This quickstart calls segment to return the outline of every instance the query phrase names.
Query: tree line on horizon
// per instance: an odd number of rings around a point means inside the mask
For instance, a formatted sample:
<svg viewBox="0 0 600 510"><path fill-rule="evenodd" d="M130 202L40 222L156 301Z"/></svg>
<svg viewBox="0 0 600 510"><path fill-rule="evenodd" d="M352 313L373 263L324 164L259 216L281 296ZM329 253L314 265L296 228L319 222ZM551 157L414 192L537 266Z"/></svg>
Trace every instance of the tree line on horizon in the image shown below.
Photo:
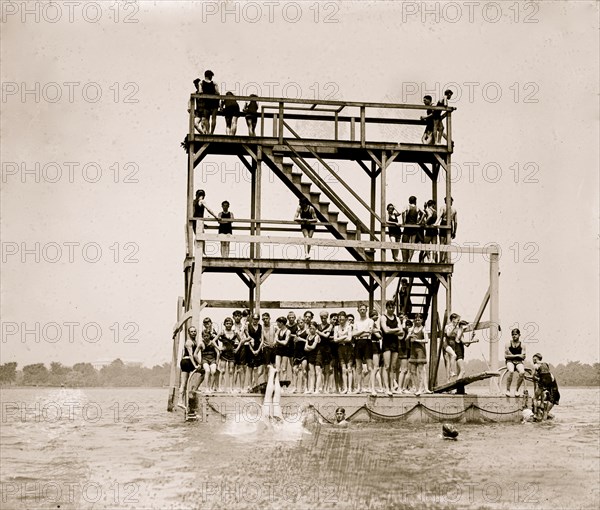
<svg viewBox="0 0 600 510"><path fill-rule="evenodd" d="M0 385L27 386L109 387L161 387L169 384L171 364L167 362L150 368L126 365L121 359L115 359L112 363L96 370L91 363L77 363L70 367L57 362L51 362L49 368L43 363L30 364L17 371L17 362L0 364ZM566 363L550 367L558 382L559 386L600 386L600 363L584 364L578 361L570 361ZM489 370L487 364L481 360L474 359L467 363L467 375L479 373Z"/></svg>

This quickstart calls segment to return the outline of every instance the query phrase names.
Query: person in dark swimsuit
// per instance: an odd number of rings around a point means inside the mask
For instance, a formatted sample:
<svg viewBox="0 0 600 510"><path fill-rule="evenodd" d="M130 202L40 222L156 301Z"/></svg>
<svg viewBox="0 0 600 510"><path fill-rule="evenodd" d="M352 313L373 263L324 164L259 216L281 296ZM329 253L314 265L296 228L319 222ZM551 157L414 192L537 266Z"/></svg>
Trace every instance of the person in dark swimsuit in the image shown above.
<svg viewBox="0 0 600 510"><path fill-rule="evenodd" d="M513 377L515 370L519 373L516 388L516 395L520 397L520 388L524 380L525 372L524 362L526 355L525 345L520 341L520 331L518 328L514 328L511 332L511 341L506 345L505 352L505 360L508 373L507 376L506 396L511 396L511 388Z"/></svg>
<svg viewBox="0 0 600 510"><path fill-rule="evenodd" d="M422 138L422 144L434 144L434 120L435 110L427 109L427 116L421 116L419 119L426 122L426 126ZM423 97L423 102L426 106L430 106L432 103L432 96L428 95Z"/></svg>
<svg viewBox="0 0 600 510"><path fill-rule="evenodd" d="M398 335L398 357L397 366L399 371L397 377L398 384L397 393L403 393L408 392L408 384L410 380L409 372L410 343L407 337L409 329L413 327L413 323L407 318L407 314L401 313L399 319L399 324L401 328L401 331Z"/></svg>
<svg viewBox="0 0 600 510"><path fill-rule="evenodd" d="M316 228L317 219L315 211L307 198L300 199L298 208L297 208L294 220L300 223L302 233L305 238L312 238ZM310 255L311 245L305 245L305 258L310 260Z"/></svg>
<svg viewBox="0 0 600 510"><path fill-rule="evenodd" d="M334 327L334 341L338 347L338 355L342 371L342 383L343 387L341 393L344 394L352 391L353 358L352 334L353 330L352 326L347 320L347 315L343 310L338 314L339 324Z"/></svg>
<svg viewBox="0 0 600 510"><path fill-rule="evenodd" d="M286 374L289 361L289 345L291 341L290 337L291 335L290 331L287 326L287 319L283 316L276 319L277 328L275 332L275 336L276 348L275 347L276 358L275 367L278 374ZM293 343L292 348L293 350Z"/></svg>
<svg viewBox="0 0 600 510"><path fill-rule="evenodd" d="M384 363L382 374L383 384L384 390L388 395L392 396L393 380L393 370L396 364L398 356L398 337L403 331L398 318L394 312L394 301L386 301L386 313L380 317L380 328L382 332L382 347Z"/></svg>
<svg viewBox="0 0 600 510"><path fill-rule="evenodd" d="M180 362L181 378L179 392L179 401L177 406L187 410L188 404L185 400L186 388L190 391L195 391L202 380L199 380L198 384L193 388L187 388L187 385L190 374L196 370L201 370L201 357L198 349L199 345L196 339L197 337L197 330L194 326L188 327L188 337L185 342L184 351Z"/></svg>
<svg viewBox="0 0 600 510"><path fill-rule="evenodd" d="M244 111L245 117L248 129L249 136L255 137L256 135L255 129L257 124L258 114L258 104L256 100L252 100L245 104ZM259 97L255 94L250 94L249 98L250 97Z"/></svg>
<svg viewBox="0 0 600 510"><path fill-rule="evenodd" d="M555 378L551 372L548 364L542 361L542 355L537 353L532 357L534 368L534 380L536 384L534 403L534 414L538 420L547 419L550 411L554 405L558 405L560 400L560 395L557 383ZM543 406L539 405L543 401Z"/></svg>
<svg viewBox="0 0 600 510"><path fill-rule="evenodd" d="M320 370L322 373L322 385L316 385L316 392L325 392L329 391L333 369L332 337L333 333L333 324L328 321L329 315L327 311L324 310L319 313L321 321L317 327L317 333L320 339L316 362L317 378Z"/></svg>
<svg viewBox="0 0 600 510"><path fill-rule="evenodd" d="M400 243L401 239L402 233L401 229L399 225L398 218L402 214L396 209L394 205L390 203L387 206L387 216L388 234L392 242ZM399 249L391 249L394 262L395 261L399 261L398 259Z"/></svg>
<svg viewBox="0 0 600 510"><path fill-rule="evenodd" d="M237 129L237 122L240 115L240 109L239 105L236 100L229 97L235 95L229 90L225 95L225 99L221 103L221 104L226 122L226 134L231 136L235 136Z"/></svg>
<svg viewBox="0 0 600 510"><path fill-rule="evenodd" d="M322 383L322 372L321 367L317 365L317 360L320 347L320 338L317 332L317 323L313 321L308 321L308 330L305 344L306 358L308 366L308 383L306 393L310 394L315 393L319 393L319 389Z"/></svg>
<svg viewBox="0 0 600 510"><path fill-rule="evenodd" d="M307 353L305 349L308 333L309 320L300 319L298 323L298 331L294 337L293 370L293 386L298 393L307 393L307 376L308 366Z"/></svg>
<svg viewBox="0 0 600 510"><path fill-rule="evenodd" d="M218 216L219 223L218 234L232 235L232 221L234 218L233 213L229 209L230 205L228 201L222 201L222 210ZM230 241L221 241L221 256L228 259L230 251Z"/></svg>
<svg viewBox="0 0 600 510"><path fill-rule="evenodd" d="M217 113L219 105L219 99L202 99L202 128L205 134L213 134L215 130L216 124ZM204 78L201 82L201 93L207 95L220 95L218 84L212 81L214 74L210 69L204 72Z"/></svg>
<svg viewBox="0 0 600 510"><path fill-rule="evenodd" d="M252 317L247 326L247 334L250 340L246 346L247 350L247 375L246 379L249 388L255 387L263 374L264 360L263 354L261 351L261 345L263 330L262 326L259 322L261 317L255 313Z"/></svg>
<svg viewBox="0 0 600 510"><path fill-rule="evenodd" d="M382 353L381 346L382 335L379 323L379 315L377 310L371 310L369 317L373 320L374 324L373 332L371 338L372 347L373 369L371 376L371 381L370 388L372 396L376 396L376 380L378 383L380 389L381 387L381 374L380 370L381 354Z"/></svg>
<svg viewBox="0 0 600 510"><path fill-rule="evenodd" d="M418 234L420 221L423 214L416 204L417 204L417 200L415 196L409 196L409 205L402 213L403 225L410 225L403 228L402 243L415 243ZM402 249L402 256L403 262L410 262L414 253L414 250Z"/></svg>
<svg viewBox="0 0 600 510"><path fill-rule="evenodd" d="M241 341L238 335L233 329L233 321L231 317L226 317L223 323L225 329L221 333L217 339L218 345L222 346L221 349L219 368L222 378L227 375L226 391L233 392L233 386L235 358L235 351Z"/></svg>
<svg viewBox="0 0 600 510"><path fill-rule="evenodd" d="M204 346L202 353L202 361L206 376L206 391L209 392L213 391L216 387L218 356L218 350L216 346L217 334L213 327L211 319L207 317L203 321L204 328L202 332L202 339Z"/></svg>
<svg viewBox="0 0 600 510"><path fill-rule="evenodd" d="M423 244L437 244L438 230L435 226L437 218L436 204L434 200L427 201L422 221L425 226ZM426 251L422 251L419 255L419 262L421 263L425 262L425 258L430 258L430 252ZM433 252L433 262L437 263L438 258L437 256L437 252Z"/></svg>

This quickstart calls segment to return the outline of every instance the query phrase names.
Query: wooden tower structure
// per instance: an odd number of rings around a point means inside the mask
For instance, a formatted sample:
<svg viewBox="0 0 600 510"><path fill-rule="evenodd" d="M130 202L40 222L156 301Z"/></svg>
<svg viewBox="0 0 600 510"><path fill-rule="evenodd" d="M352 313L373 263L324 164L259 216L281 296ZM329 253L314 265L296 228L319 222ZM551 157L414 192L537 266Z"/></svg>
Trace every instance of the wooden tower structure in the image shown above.
<svg viewBox="0 0 600 510"><path fill-rule="evenodd" d="M174 333L170 407L177 388L179 356L182 350L181 333L187 334L187 326L194 325L200 330L200 313L204 307L247 307L257 311L261 308L311 308L347 306L355 302L264 302L261 298L261 286L270 275L284 274L301 276L340 275L359 279L371 306L383 310L386 299L398 299L401 278L407 278L409 288L402 298L412 304L412 313L421 312L430 327L430 384L435 385L443 324L438 313L440 291L445 294L445 318L452 308L452 253L482 253L490 258L490 285L475 319L476 329L489 301L490 305L490 369L498 369L498 249L463 248L450 243L450 218L440 229L448 243L438 245L400 244L387 241L386 183L394 163L415 163L431 182L431 197L439 206L452 197L449 171L453 150L452 107L401 104L238 96L227 96L241 104L253 100L259 103L257 136L212 134L200 134L195 126L194 107L190 108L188 131L185 143L188 157L187 175L186 253L184 263L184 296L179 298ZM250 198L251 218L235 219L231 243L249 243L248 257L224 258L204 255L204 242L223 241L224 236L216 234L217 221L194 217L195 181L203 160L212 156L229 156L239 159L251 174ZM326 238L320 236L309 240L298 236L298 225L278 218L265 218L261 214L264 196L261 184L264 172L271 172L296 197L309 199L318 217L317 232L327 233ZM425 126L420 119L427 109L439 110L446 134L441 144L424 144L420 141L386 140L370 133L400 126ZM238 301L216 301L204 296L202 282L204 273L236 273L248 287L248 298ZM262 248L269 243L336 247L346 255L336 260L276 259ZM334 160L352 161L357 172L367 174L370 184L369 189L357 190L327 162ZM409 263L390 260L389 249L419 249L437 252L440 262L419 263L417 253ZM354 200L351 206L316 168L323 167ZM192 94L190 104L203 99L223 99L219 96ZM241 121L237 132L248 132ZM320 129L316 130L306 128L316 123Z"/></svg>

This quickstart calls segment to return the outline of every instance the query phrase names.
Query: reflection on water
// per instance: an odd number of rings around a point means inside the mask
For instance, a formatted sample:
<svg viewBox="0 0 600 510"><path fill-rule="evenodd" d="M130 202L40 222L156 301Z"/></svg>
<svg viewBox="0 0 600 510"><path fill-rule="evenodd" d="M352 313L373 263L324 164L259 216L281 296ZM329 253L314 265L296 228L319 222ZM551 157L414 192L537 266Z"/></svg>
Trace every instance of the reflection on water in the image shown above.
<svg viewBox="0 0 600 510"><path fill-rule="evenodd" d="M167 390L154 389L31 389L5 389L1 391L2 410L0 479L2 508L14 509L193 508L480 508L499 509L594 508L600 506L598 487L600 472L600 391L596 389L561 389L563 396L554 421L541 424L458 424L459 441L442 441L440 424L362 423L345 430L314 424L308 430L294 422L270 434L243 420L222 421L219 417L207 423L184 423L181 414L166 413Z"/></svg>

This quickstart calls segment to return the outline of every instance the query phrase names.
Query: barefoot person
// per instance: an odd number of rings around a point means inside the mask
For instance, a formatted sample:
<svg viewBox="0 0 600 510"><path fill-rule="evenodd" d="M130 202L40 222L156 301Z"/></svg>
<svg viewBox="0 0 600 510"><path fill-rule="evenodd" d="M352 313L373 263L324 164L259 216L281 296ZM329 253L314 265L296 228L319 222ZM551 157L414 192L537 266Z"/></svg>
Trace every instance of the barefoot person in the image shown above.
<svg viewBox="0 0 600 510"><path fill-rule="evenodd" d="M316 229L317 217L314 209L308 200L304 197L299 201L299 205L296 211L294 220L300 223L302 233L305 238L312 238ZM310 255L311 245L305 245L305 259L310 259Z"/></svg>
<svg viewBox="0 0 600 510"><path fill-rule="evenodd" d="M216 124L217 112L219 105L219 99L202 99L203 106L202 115L202 129L204 134L213 134L215 130ZM212 81L214 74L211 70L206 70L204 74L204 78L201 82L201 86L202 94L209 95L220 95L218 84Z"/></svg>
<svg viewBox="0 0 600 510"><path fill-rule="evenodd" d="M228 237L232 235L232 221L234 218L233 213L229 211L230 203L226 200L222 202L222 211L218 215L219 225L218 230L218 234L223 234L228 236ZM228 258L230 253L230 241L221 241L221 256L224 258Z"/></svg>
<svg viewBox="0 0 600 510"><path fill-rule="evenodd" d="M507 370L508 372L507 377L506 396L511 396L511 387L515 369L518 373L516 388L516 395L521 397L520 389L525 377L525 371L524 362L526 355L525 345L520 341L520 331L518 328L514 328L511 332L511 341L506 345L505 352L505 358Z"/></svg>
<svg viewBox="0 0 600 510"><path fill-rule="evenodd" d="M367 305L362 303L358 306L359 318L354 322L353 336L355 344L354 349L354 355L356 371L355 377L356 389L356 393L361 393L363 389L363 377L368 374L370 382L373 371L372 346L371 336L374 330L374 323L372 319L367 316Z"/></svg>
<svg viewBox="0 0 600 510"><path fill-rule="evenodd" d="M398 356L398 337L403 331L399 320L394 311L394 301L386 301L386 312L380 318L380 328L382 332L382 347L384 363L382 373L384 391L390 396L392 395L393 383L393 369L396 364Z"/></svg>
<svg viewBox="0 0 600 510"><path fill-rule="evenodd" d="M334 341L338 347L338 355L341 366L342 374L342 388L341 393L346 394L352 390L352 360L353 356L352 339L352 325L348 323L346 312L342 311L338 314L339 324L334 327Z"/></svg>
<svg viewBox="0 0 600 510"><path fill-rule="evenodd" d="M388 233L391 242L400 243L402 234L398 219L402 214L396 209L394 205L390 203L387 206L387 217ZM399 249L392 249L392 256L394 261L399 261L398 254L399 256Z"/></svg>
<svg viewBox="0 0 600 510"><path fill-rule="evenodd" d="M200 368L201 364L201 360L199 355L198 344L196 340L197 334L197 330L194 326L188 327L188 337L185 342L184 351L180 364L181 374L181 379L179 391L179 397L178 406L186 410L188 404L185 400L185 396L188 380L191 373ZM195 391L196 387L188 389L191 391Z"/></svg>
<svg viewBox="0 0 600 510"><path fill-rule="evenodd" d="M424 328L421 314L416 314L414 320L414 325L408 332L407 338L410 345L410 351L409 366L416 389L415 393L417 396L423 393L430 393L427 386L425 367L427 362L426 351L426 346L429 340L428 335Z"/></svg>

